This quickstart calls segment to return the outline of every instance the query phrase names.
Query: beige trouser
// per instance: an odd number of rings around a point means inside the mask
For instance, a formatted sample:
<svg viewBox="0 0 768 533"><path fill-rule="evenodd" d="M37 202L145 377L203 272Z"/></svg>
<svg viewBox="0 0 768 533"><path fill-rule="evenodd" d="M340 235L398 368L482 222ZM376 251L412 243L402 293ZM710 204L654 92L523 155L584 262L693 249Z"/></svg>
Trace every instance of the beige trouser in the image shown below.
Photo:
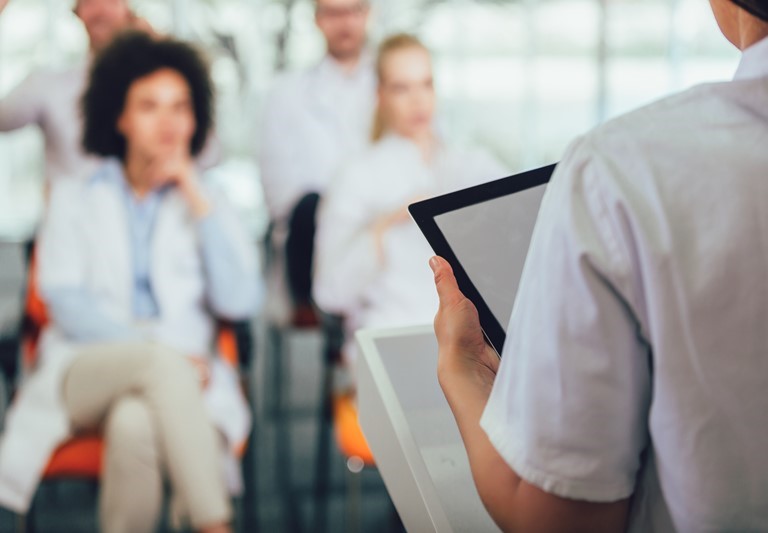
<svg viewBox="0 0 768 533"><path fill-rule="evenodd" d="M106 444L100 498L100 530L109 533L154 531L161 511L164 478L168 478L174 497L187 512L194 528L230 522L231 509L224 482L216 431L207 415L197 373L184 356L155 344L105 344L89 347L75 358L64 379L63 394L65 407L75 428L80 429L103 428Z"/></svg>

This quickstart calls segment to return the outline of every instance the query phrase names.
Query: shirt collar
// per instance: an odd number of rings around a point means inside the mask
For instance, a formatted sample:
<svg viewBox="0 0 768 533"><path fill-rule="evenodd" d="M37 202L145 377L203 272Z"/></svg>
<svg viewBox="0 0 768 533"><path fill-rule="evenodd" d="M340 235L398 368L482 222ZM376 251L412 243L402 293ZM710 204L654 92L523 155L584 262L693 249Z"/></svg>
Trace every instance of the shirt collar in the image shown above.
<svg viewBox="0 0 768 533"><path fill-rule="evenodd" d="M353 79L366 75L372 69L373 63L373 57L370 50L366 49L362 52L356 68L350 72L343 70L337 61L327 53L319 65L319 70L342 78Z"/></svg>
<svg viewBox="0 0 768 533"><path fill-rule="evenodd" d="M131 198L135 198L126 178L124 172L122 162L116 158L108 158L100 168L93 174L89 180L89 184L102 183L106 183L111 186L116 187ZM157 196L163 196L172 186L165 185L150 192L146 198Z"/></svg>
<svg viewBox="0 0 768 533"><path fill-rule="evenodd" d="M768 77L768 38L764 38L743 51L741 59L733 80L744 80Z"/></svg>
<svg viewBox="0 0 768 533"><path fill-rule="evenodd" d="M109 158L104 160L104 162L91 176L88 181L90 185L101 182L113 184L117 184L124 180L122 165L118 159L114 158Z"/></svg>
<svg viewBox="0 0 768 533"><path fill-rule="evenodd" d="M434 165L442 156L445 151L445 142L439 134L435 134L436 145L433 157L430 161L424 161L421 152L416 144L412 140L390 131L385 133L379 142L383 145L387 145L403 152L408 152L419 160L423 162L430 167Z"/></svg>

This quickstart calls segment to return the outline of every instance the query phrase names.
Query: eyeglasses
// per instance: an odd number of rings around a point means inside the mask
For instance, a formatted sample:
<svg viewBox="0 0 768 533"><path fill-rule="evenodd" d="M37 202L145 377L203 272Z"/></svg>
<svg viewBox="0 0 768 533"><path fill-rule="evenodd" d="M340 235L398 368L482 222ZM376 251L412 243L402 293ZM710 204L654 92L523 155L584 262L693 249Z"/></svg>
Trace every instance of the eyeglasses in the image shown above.
<svg viewBox="0 0 768 533"><path fill-rule="evenodd" d="M333 19L339 19L348 16L352 16L356 17L364 15L369 10L369 5L367 1L360 1L352 5L344 7L327 7L317 6L316 13L318 17Z"/></svg>

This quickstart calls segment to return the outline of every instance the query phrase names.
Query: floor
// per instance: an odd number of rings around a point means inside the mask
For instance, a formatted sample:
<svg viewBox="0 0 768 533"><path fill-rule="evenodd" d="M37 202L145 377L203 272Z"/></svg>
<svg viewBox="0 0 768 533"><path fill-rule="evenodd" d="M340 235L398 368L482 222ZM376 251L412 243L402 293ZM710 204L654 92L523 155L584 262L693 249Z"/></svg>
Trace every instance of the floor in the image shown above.
<svg viewBox="0 0 768 533"><path fill-rule="evenodd" d="M283 359L283 399L280 413L275 412L275 352L268 348L263 324L255 322L252 326L257 345L256 358L248 377L254 404L254 435L250 450L252 454L244 463L247 478L255 481L253 489L237 502L238 526L241 531L282 532L338 532L347 531L378 532L401 532L402 528L378 472L373 468L364 470L356 479L346 468L345 460L332 442L328 443L328 488L317 499L314 488L317 457L322 370L321 337L317 331L295 332L288 335L285 342L291 356ZM31 520L36 533L57 532L95 532L97 487L92 483L69 480L44 485L38 491ZM0 326L9 321L17 303L21 280L20 253L0 246ZM23 525L18 517L0 508L0 533L15 531ZM356 520L349 504L356 493L349 489L359 483L359 511Z"/></svg>

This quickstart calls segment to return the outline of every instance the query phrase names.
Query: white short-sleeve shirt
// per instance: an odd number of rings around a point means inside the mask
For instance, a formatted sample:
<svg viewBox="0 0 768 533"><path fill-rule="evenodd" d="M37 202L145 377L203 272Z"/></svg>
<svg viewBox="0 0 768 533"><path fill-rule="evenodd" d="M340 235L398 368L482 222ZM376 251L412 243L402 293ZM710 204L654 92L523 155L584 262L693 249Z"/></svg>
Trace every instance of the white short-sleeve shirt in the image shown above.
<svg viewBox="0 0 768 533"><path fill-rule="evenodd" d="M734 81L700 86L607 123L574 143L559 165L545 195L509 327L501 367L481 423L497 450L522 478L548 492L571 499L605 502L633 497L630 528L637 531L768 531L768 196L768 38L746 50Z"/></svg>

